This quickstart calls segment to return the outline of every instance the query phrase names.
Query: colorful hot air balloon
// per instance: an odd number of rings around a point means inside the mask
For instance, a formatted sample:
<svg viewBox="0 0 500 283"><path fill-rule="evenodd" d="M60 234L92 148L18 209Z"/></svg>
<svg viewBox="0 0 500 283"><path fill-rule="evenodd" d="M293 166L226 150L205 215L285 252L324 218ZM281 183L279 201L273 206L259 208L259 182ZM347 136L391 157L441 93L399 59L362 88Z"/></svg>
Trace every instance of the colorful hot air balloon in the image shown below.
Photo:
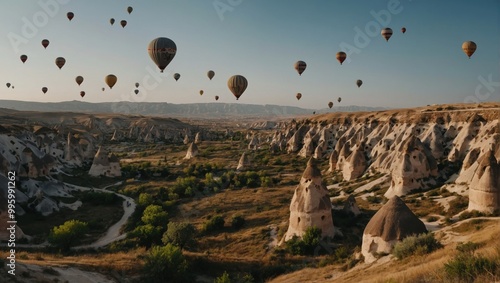
<svg viewBox="0 0 500 283"><path fill-rule="evenodd" d="M115 19L113 18L112 17L109 21L112 26L115 22Z"/></svg>
<svg viewBox="0 0 500 283"><path fill-rule="evenodd" d="M117 77L115 75L111 74L110 74L105 77L105 83L108 85L111 90L114 85L115 85L117 81Z"/></svg>
<svg viewBox="0 0 500 283"><path fill-rule="evenodd" d="M41 43L44 48L46 49L49 44L50 43L48 39L43 39Z"/></svg>
<svg viewBox="0 0 500 283"><path fill-rule="evenodd" d="M218 101L219 100L219 96L215 96L215 100Z"/></svg>
<svg viewBox="0 0 500 283"><path fill-rule="evenodd" d="M341 66L342 64L345 60L347 56L345 52L341 51L336 53L336 59L340 62Z"/></svg>
<svg viewBox="0 0 500 283"><path fill-rule="evenodd" d="M227 83L229 89L233 94L236 97L237 101L242 94L243 94L246 89L248 85L248 82L246 78L240 75L235 75L231 77L230 77Z"/></svg>
<svg viewBox="0 0 500 283"><path fill-rule="evenodd" d="M77 76L75 79L75 80L79 86L80 86L84 79L82 76Z"/></svg>
<svg viewBox="0 0 500 283"><path fill-rule="evenodd" d="M215 72L213 70L209 70L207 74L208 77L211 81L212 79L215 75Z"/></svg>
<svg viewBox="0 0 500 283"><path fill-rule="evenodd" d="M171 39L163 37L158 37L150 42L148 46L148 52L151 58L161 71L162 72L169 64L176 55L177 48L175 43Z"/></svg>
<svg viewBox="0 0 500 283"><path fill-rule="evenodd" d="M85 91L81 91L80 94L81 97L83 98L85 95Z"/></svg>
<svg viewBox="0 0 500 283"><path fill-rule="evenodd" d="M55 63L60 70L63 66L64 66L66 61L65 58L61 57L57 57L59 58L56 58Z"/></svg>
<svg viewBox="0 0 500 283"><path fill-rule="evenodd" d="M476 43L472 41L467 41L462 44L462 49L466 55L470 58L474 53L476 51L477 47Z"/></svg>
<svg viewBox="0 0 500 283"><path fill-rule="evenodd" d="M178 80L181 76L179 73L176 73L174 74L174 78L177 82Z"/></svg>
<svg viewBox="0 0 500 283"><path fill-rule="evenodd" d="M6 83L6 86L9 88L11 85L11 83Z"/></svg>
<svg viewBox="0 0 500 283"><path fill-rule="evenodd" d="M334 104L332 103L334 102L329 102L328 105L330 109L332 108Z"/></svg>
<svg viewBox="0 0 500 283"><path fill-rule="evenodd" d="M386 39L386 41L388 41L392 35L393 33L392 29L390 28L385 28L383 29L382 29L381 33L382 37Z"/></svg>
<svg viewBox="0 0 500 283"><path fill-rule="evenodd" d="M342 99L340 98L342 97L340 97L336 100L340 103Z"/></svg>
<svg viewBox="0 0 500 283"><path fill-rule="evenodd" d="M362 80L357 79L359 80L356 81L356 86L357 84L358 88L363 84Z"/></svg>
<svg viewBox="0 0 500 283"><path fill-rule="evenodd" d="M23 54L23 55L20 56L21 61L24 63L25 63L28 57L28 56Z"/></svg>
<svg viewBox="0 0 500 283"><path fill-rule="evenodd" d="M303 61L297 61L294 65L295 70L299 73L300 76L305 70L307 66L307 64Z"/></svg>
<svg viewBox="0 0 500 283"><path fill-rule="evenodd" d="M406 28L404 27L403 28L402 26L401 31L403 34L406 32Z"/></svg>
<svg viewBox="0 0 500 283"><path fill-rule="evenodd" d="M42 87L42 92L45 94L48 90L48 88L46 87Z"/></svg>
<svg viewBox="0 0 500 283"><path fill-rule="evenodd" d="M136 95L140 92L139 91L138 89L135 89L134 92Z"/></svg>
<svg viewBox="0 0 500 283"><path fill-rule="evenodd" d="M123 28L127 25L127 21L126 20L122 20L121 19L120 24Z"/></svg>
<svg viewBox="0 0 500 283"><path fill-rule="evenodd" d="M135 84L136 89L137 88L138 88L140 84L137 82Z"/></svg>
<svg viewBox="0 0 500 283"><path fill-rule="evenodd" d="M203 95L204 91L202 90L199 91L200 95Z"/></svg>
<svg viewBox="0 0 500 283"><path fill-rule="evenodd" d="M302 94L301 93L297 93L296 96L297 100L300 100L302 96Z"/></svg>
<svg viewBox="0 0 500 283"><path fill-rule="evenodd" d="M69 19L70 22L73 18L74 16L74 13L72 12L68 12L67 14L67 18Z"/></svg>
<svg viewBox="0 0 500 283"><path fill-rule="evenodd" d="M130 15L133 10L133 8L129 6L128 8L127 6L127 11Z"/></svg>

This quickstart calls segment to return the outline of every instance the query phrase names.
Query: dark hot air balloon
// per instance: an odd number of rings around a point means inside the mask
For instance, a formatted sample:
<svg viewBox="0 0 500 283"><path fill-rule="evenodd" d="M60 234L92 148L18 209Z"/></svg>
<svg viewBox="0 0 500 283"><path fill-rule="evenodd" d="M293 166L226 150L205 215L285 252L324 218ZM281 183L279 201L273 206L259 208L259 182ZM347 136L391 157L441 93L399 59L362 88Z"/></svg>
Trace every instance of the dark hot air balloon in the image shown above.
<svg viewBox="0 0 500 283"><path fill-rule="evenodd" d="M297 100L300 100L302 96L302 94L301 93L297 93L296 96Z"/></svg>
<svg viewBox="0 0 500 283"><path fill-rule="evenodd" d="M211 80L213 80L211 79L215 76L215 72L213 70L209 70L207 73L208 78Z"/></svg>
<svg viewBox="0 0 500 283"><path fill-rule="evenodd" d="M303 61L297 61L294 65L295 70L299 73L300 76L305 70L307 66L307 64Z"/></svg>
<svg viewBox="0 0 500 283"><path fill-rule="evenodd" d="M179 73L175 73L174 76L174 78L177 82L181 76Z"/></svg>
<svg viewBox="0 0 500 283"><path fill-rule="evenodd" d="M329 102L328 105L330 109L333 107L333 102Z"/></svg>
<svg viewBox="0 0 500 283"><path fill-rule="evenodd" d="M109 21L112 26L115 22L115 19L113 18L112 17Z"/></svg>
<svg viewBox="0 0 500 283"><path fill-rule="evenodd" d="M161 73L165 69L175 56L177 49L176 45L171 39L163 37L158 37L150 42L148 46L148 52L151 58L161 71Z"/></svg>
<svg viewBox="0 0 500 283"><path fill-rule="evenodd" d="M85 91L81 91L80 94L81 97L83 98L85 95Z"/></svg>
<svg viewBox="0 0 500 283"><path fill-rule="evenodd" d="M23 54L23 55L20 56L21 61L24 63L25 63L28 57L28 56Z"/></svg>
<svg viewBox="0 0 500 283"><path fill-rule="evenodd" d="M84 79L82 76L77 76L75 79L75 80L79 86L80 86Z"/></svg>
<svg viewBox="0 0 500 283"><path fill-rule="evenodd" d="M341 51L336 53L336 59L340 62L341 66L342 64L345 60L347 56L345 52Z"/></svg>
<svg viewBox="0 0 500 283"><path fill-rule="evenodd" d="M403 34L406 32L406 28L404 27L403 28L402 26L401 31Z"/></svg>
<svg viewBox="0 0 500 283"><path fill-rule="evenodd" d="M392 29L390 28L385 28L383 29L382 29L381 33L382 37L386 39L386 41L388 41L392 35L393 33Z"/></svg>
<svg viewBox="0 0 500 283"><path fill-rule="evenodd" d="M358 88L363 84L362 80L357 79L359 80L356 81L356 86L357 84Z"/></svg>
<svg viewBox="0 0 500 283"><path fill-rule="evenodd" d="M132 13L133 9L133 8L129 6L128 8L127 6L127 11L130 15Z"/></svg>
<svg viewBox="0 0 500 283"><path fill-rule="evenodd" d="M115 75L111 74L110 74L105 77L105 82L110 88L111 90L114 85L115 85L117 81L117 77Z"/></svg>
<svg viewBox="0 0 500 283"><path fill-rule="evenodd" d="M246 89L248 85L248 82L246 78L240 75L235 75L231 77L230 77L227 83L229 89L233 94L236 97L237 101L242 94L243 94Z"/></svg>
<svg viewBox="0 0 500 283"><path fill-rule="evenodd" d="M42 92L45 94L48 90L48 88L46 87L42 87Z"/></svg>
<svg viewBox="0 0 500 283"><path fill-rule="evenodd" d="M60 69L64 66L66 61L65 58L61 57L57 57L59 58L56 58L55 63L58 68L59 66L59 70Z"/></svg>
<svg viewBox="0 0 500 283"><path fill-rule="evenodd" d="M70 22L73 18L74 16L74 13L72 12L68 12L67 14L67 18L69 19Z"/></svg>
<svg viewBox="0 0 500 283"><path fill-rule="evenodd" d="M44 48L46 49L49 44L50 43L48 39L43 39L41 43Z"/></svg>
<svg viewBox="0 0 500 283"><path fill-rule="evenodd" d="M120 24L123 28L127 25L127 21L126 20L122 20L121 19Z"/></svg>

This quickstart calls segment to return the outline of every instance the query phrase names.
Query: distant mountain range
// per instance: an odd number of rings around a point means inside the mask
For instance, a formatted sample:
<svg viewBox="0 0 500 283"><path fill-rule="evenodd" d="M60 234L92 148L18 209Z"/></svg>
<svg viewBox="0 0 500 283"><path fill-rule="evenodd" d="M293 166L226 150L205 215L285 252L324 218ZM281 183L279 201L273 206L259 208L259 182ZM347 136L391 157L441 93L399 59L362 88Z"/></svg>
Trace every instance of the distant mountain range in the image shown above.
<svg viewBox="0 0 500 283"><path fill-rule="evenodd" d="M336 106L331 109L307 109L290 106L268 105L241 104L233 103L205 103L177 104L158 102L112 102L92 103L77 101L55 102L34 102L10 100L0 100L0 107L5 108L23 111L58 112L107 113L113 113L143 115L198 118L226 118L235 116L256 117L287 117L301 115L309 115L313 113L342 112L377 111L389 109L388 108L376 107L350 106Z"/></svg>

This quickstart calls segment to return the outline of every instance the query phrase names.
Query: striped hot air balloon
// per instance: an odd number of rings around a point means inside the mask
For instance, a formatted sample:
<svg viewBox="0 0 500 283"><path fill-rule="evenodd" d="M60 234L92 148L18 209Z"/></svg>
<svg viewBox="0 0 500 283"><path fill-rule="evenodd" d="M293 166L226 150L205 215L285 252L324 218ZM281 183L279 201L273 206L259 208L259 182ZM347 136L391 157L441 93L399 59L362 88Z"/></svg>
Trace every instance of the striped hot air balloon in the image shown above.
<svg viewBox="0 0 500 283"><path fill-rule="evenodd" d="M347 56L345 52L341 51L336 53L336 59L340 62L341 66L342 64L345 60Z"/></svg>
<svg viewBox="0 0 500 283"><path fill-rule="evenodd" d="M242 94L243 94L246 89L248 85L248 82L246 78L240 75L235 75L231 77L230 77L227 83L229 89L233 94L236 97L237 101Z"/></svg>
<svg viewBox="0 0 500 283"><path fill-rule="evenodd" d="M384 28L384 30L383 28L381 32L382 38L383 36L386 40L387 41L389 40L393 33L392 29L390 28Z"/></svg>
<svg viewBox="0 0 500 283"><path fill-rule="evenodd" d="M162 72L168 65L176 55L177 48L175 43L171 39L163 37L158 37L150 42L148 46L148 52L151 58L161 71Z"/></svg>
<svg viewBox="0 0 500 283"><path fill-rule="evenodd" d="M295 70L299 73L300 76L305 70L307 66L307 64L303 61L297 61L294 65Z"/></svg>

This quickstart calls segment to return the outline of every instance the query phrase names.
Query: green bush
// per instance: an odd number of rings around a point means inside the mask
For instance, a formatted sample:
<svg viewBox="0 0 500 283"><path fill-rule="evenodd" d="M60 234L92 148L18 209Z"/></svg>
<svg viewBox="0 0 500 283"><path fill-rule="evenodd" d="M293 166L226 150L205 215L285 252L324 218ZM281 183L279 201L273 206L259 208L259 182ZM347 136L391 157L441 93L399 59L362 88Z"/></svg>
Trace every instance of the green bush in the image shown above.
<svg viewBox="0 0 500 283"><path fill-rule="evenodd" d="M230 277L228 273L225 271L222 275L214 280L214 283L231 283Z"/></svg>
<svg viewBox="0 0 500 283"><path fill-rule="evenodd" d="M171 243L178 246L182 249L187 245L193 242L194 236L196 232L195 228L192 224L188 223L184 223L170 222L168 225L167 231L163 234L162 241L165 244Z"/></svg>
<svg viewBox="0 0 500 283"><path fill-rule="evenodd" d="M243 216L239 215L236 215L232 217L231 226L235 229L239 229L243 227L246 221Z"/></svg>
<svg viewBox="0 0 500 283"><path fill-rule="evenodd" d="M69 250L71 246L78 244L81 240L83 235L88 232L88 223L77 220L70 220L59 226L53 228L48 238L49 243L60 248L64 250Z"/></svg>
<svg viewBox="0 0 500 283"><path fill-rule="evenodd" d="M433 237L435 236L431 233L427 233L425 234L421 234L417 236L411 236L407 237L400 242L396 243L393 250L393 254L399 259L402 259L413 255L417 255L426 254L431 252L443 246Z"/></svg>
<svg viewBox="0 0 500 283"><path fill-rule="evenodd" d="M445 263L444 268L447 277L453 282L475 282L475 279L481 275L493 275L499 268L499 263L493 260L487 258L483 256L477 255L467 252L460 252L457 256Z"/></svg>
<svg viewBox="0 0 500 283"><path fill-rule="evenodd" d="M314 227L308 227L301 240L299 237L295 236L286 243L287 250L291 253L295 255L313 255L317 247L320 247L322 231L320 228Z"/></svg>
<svg viewBox="0 0 500 283"><path fill-rule="evenodd" d="M158 283L169 282L192 282L192 280L186 259L182 253L181 249L171 244L168 244L163 247L156 246L152 248L145 258L145 262L143 268L143 276L146 282Z"/></svg>
<svg viewBox="0 0 500 283"><path fill-rule="evenodd" d="M147 206L142 215L141 220L144 224L150 224L154 226L161 226L166 227L166 226L168 219L168 213L164 211L162 207L158 205L150 205L148 206Z"/></svg>
<svg viewBox="0 0 500 283"><path fill-rule="evenodd" d="M211 232L223 230L225 222L223 217L219 215L213 217L206 222L203 227L203 232Z"/></svg>

